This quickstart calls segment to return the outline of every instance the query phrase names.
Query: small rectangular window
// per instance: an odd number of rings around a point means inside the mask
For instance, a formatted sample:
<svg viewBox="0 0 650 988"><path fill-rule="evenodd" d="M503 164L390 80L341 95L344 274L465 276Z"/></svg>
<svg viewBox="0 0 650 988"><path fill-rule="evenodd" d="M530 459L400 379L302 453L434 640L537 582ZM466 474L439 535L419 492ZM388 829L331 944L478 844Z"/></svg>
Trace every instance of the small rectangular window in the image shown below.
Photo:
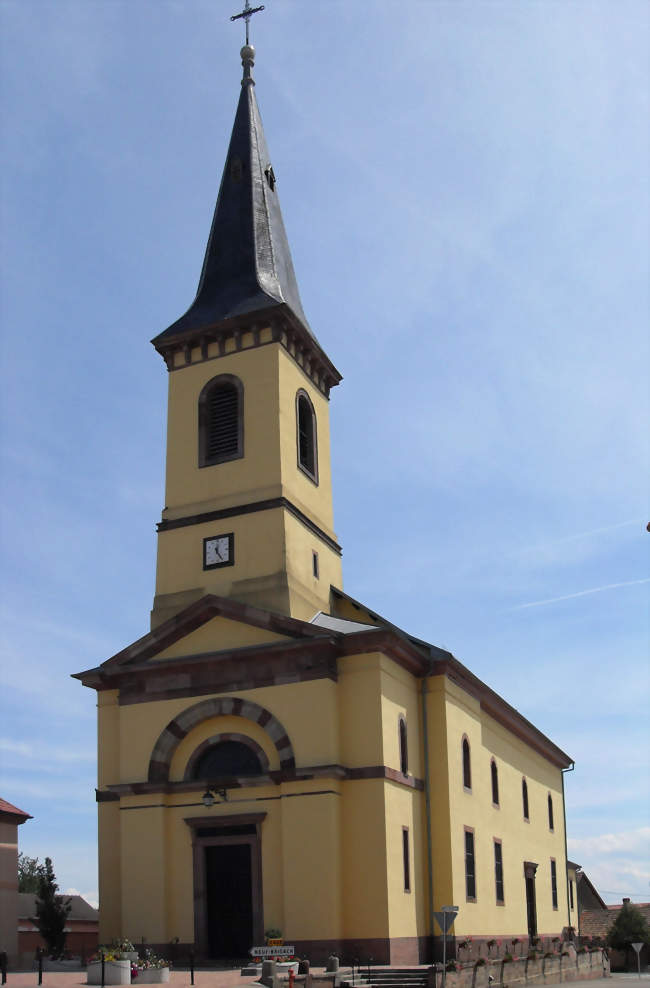
<svg viewBox="0 0 650 988"><path fill-rule="evenodd" d="M502 846L501 841L495 839L494 844L495 876L496 900L497 904L504 904L503 862L502 853Z"/></svg>
<svg viewBox="0 0 650 988"><path fill-rule="evenodd" d="M570 909L573 910L574 908L574 881L570 880L569 884L570 904Z"/></svg>
<svg viewBox="0 0 650 988"><path fill-rule="evenodd" d="M313 576L315 579L319 579L319 557L316 551L312 550L312 566Z"/></svg>
<svg viewBox="0 0 650 988"><path fill-rule="evenodd" d="M553 909L557 909L558 907L557 877L556 868L556 863L554 859L551 859L551 881L552 899Z"/></svg>
<svg viewBox="0 0 650 988"><path fill-rule="evenodd" d="M475 853L474 848L474 832L466 828L464 833L465 843L465 866L466 888L466 897L468 901L476 901Z"/></svg>
<svg viewBox="0 0 650 988"><path fill-rule="evenodd" d="M409 833L407 828L402 828L403 858L404 884L404 891L409 892L411 891L410 878L410 866L409 843Z"/></svg>

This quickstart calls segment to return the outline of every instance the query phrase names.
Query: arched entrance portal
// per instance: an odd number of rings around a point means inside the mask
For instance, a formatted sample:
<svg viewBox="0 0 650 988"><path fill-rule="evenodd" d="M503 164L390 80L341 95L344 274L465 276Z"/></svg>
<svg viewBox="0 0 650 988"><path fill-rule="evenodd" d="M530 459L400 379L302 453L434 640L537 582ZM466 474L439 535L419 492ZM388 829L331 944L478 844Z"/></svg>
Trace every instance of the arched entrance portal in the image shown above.
<svg viewBox="0 0 650 988"><path fill-rule="evenodd" d="M252 813L211 818L206 816L184 819L192 833L194 885L194 935L197 952L204 959L247 958L250 947L263 941L263 916L261 850L261 824L267 813Z"/></svg>

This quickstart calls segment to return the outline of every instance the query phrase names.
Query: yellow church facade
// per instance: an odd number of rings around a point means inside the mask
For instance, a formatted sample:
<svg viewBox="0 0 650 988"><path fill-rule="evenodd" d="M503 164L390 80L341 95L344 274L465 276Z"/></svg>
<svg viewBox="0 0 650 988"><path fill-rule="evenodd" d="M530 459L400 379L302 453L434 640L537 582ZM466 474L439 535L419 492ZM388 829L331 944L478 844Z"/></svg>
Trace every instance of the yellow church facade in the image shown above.
<svg viewBox="0 0 650 988"><path fill-rule="evenodd" d="M457 939L556 937L569 925L563 775L573 760L448 652L412 637L342 591L341 551L334 529L330 464L329 395L342 378L310 329L301 304L252 80L254 50L244 47L242 87L197 295L189 311L152 342L167 365L169 380L166 500L158 530L156 589L149 633L99 666L76 675L98 695L98 773L100 938L129 937L211 958L243 958L271 927L315 963L331 954L397 964L428 962L441 938L433 913L452 903L460 907L453 932Z"/></svg>

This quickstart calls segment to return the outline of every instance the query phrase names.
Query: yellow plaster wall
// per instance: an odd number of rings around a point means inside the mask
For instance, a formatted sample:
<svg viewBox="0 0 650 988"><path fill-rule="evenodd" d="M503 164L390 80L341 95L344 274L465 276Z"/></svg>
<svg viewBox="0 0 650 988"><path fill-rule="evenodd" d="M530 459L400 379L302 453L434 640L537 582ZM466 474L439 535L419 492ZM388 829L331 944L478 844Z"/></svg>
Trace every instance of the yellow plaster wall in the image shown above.
<svg viewBox="0 0 650 988"><path fill-rule="evenodd" d="M519 934L526 931L524 861L538 862L536 885L538 933L556 935L567 923L567 913L561 772L481 710L478 701L447 681L446 704L450 801L451 849L455 900L461 907L455 928L456 934L500 934L506 929ZM477 900L474 904L465 900L464 830L466 826L474 829ZM493 838L502 840L505 905L496 906ZM464 791L462 775L462 736L467 734L471 752L472 792ZM496 757L499 776L499 807L492 805L490 759ZM550 858L555 857L557 870L558 910L552 909L550 868ZM525 775L528 783L530 822L523 820L521 780ZM554 796L554 831L548 828L547 794Z"/></svg>
<svg viewBox="0 0 650 988"><path fill-rule="evenodd" d="M120 746L120 709L118 705L119 690L97 692L98 720L97 747L98 771L98 787L100 788L119 779Z"/></svg>
<svg viewBox="0 0 650 988"><path fill-rule="evenodd" d="M379 652L340 658L338 664L338 692L340 719L340 761L350 768L383 764L382 719L382 657Z"/></svg>
<svg viewBox="0 0 650 988"><path fill-rule="evenodd" d="M121 845L121 817L119 801L98 802L98 840L99 868L98 873L100 909L99 914L99 943L107 943L122 935Z"/></svg>
<svg viewBox="0 0 650 988"><path fill-rule="evenodd" d="M285 512L285 525L286 566L291 590L291 616L304 620L311 620L318 611L329 612L330 585L342 586L341 558L337 553L292 515ZM315 578L313 574L313 551L318 552L319 577Z"/></svg>
<svg viewBox="0 0 650 988"><path fill-rule="evenodd" d="M385 811L387 878L389 913L389 936L394 937L413 937L426 934L427 911L425 898L426 892L426 849L423 845L422 809L423 793L389 781L385 788ZM410 891L405 891L404 884L403 849L403 828L407 828L409 835L410 878Z"/></svg>
<svg viewBox="0 0 650 988"><path fill-rule="evenodd" d="M421 733L419 699L419 682L408 672L386 657L382 655L381 662L382 749L382 763L396 770L400 770L399 722L400 715L405 718L407 731L408 773L418 778L423 778L423 770L420 737Z"/></svg>
<svg viewBox="0 0 650 988"><path fill-rule="evenodd" d="M432 866L434 901L434 910L440 910L443 905L455 903L451 850L448 745L445 694L445 676L430 677L425 683L426 697L428 749L429 753L428 763L430 783ZM422 736L422 751L424 741Z"/></svg>
<svg viewBox="0 0 650 988"><path fill-rule="evenodd" d="M340 863L341 839L340 812L341 798L338 791L316 794L282 800L284 923L283 932L288 939L326 939L339 937L341 932L341 880ZM299 786L295 784L281 786L284 793L313 790L338 790L337 784L328 779L326 785L314 784L314 780Z"/></svg>
<svg viewBox="0 0 650 988"><path fill-rule="evenodd" d="M328 402L283 347L276 343L256 349L232 353L218 360L182 366L169 377L166 503L162 518L169 520L282 496L289 499L331 537L335 538L333 530ZM327 609L330 582L342 585L339 555L281 508L160 532L158 539L156 591L152 621L154 626L190 601L170 596L188 592L193 599L209 592L251 602L308 619L319 609ZM237 375L244 387L244 455L240 459L202 468L198 466L198 399L203 386L219 373ZM300 388L310 395L317 419L318 483L314 483L297 465L296 394ZM204 538L233 531L235 538L235 565L203 571L202 548ZM320 580L313 580L311 547L319 551Z"/></svg>
<svg viewBox="0 0 650 988"><path fill-rule="evenodd" d="M343 803L341 809L342 854L341 859L344 879L342 903L343 936L347 938L385 937L389 936L389 914L387 890L385 879L387 863L386 829L383 823L385 812L385 782L379 778L344 782L343 788ZM377 827L373 822L382 824Z"/></svg>
<svg viewBox="0 0 650 988"><path fill-rule="evenodd" d="M287 636L222 617L215 617L153 657L155 659L163 659L250 646L289 640Z"/></svg>
<svg viewBox="0 0 650 988"><path fill-rule="evenodd" d="M270 576L285 570L285 544L284 509L277 508L161 532L158 537L158 561L156 587L157 597L198 587L203 593L212 593L224 596L237 596L232 586L248 579ZM234 565L203 571L203 538L234 532Z"/></svg>
<svg viewBox="0 0 650 988"><path fill-rule="evenodd" d="M176 512L191 514L208 502L219 499L219 508L236 499L237 503L258 500L262 489L281 482L280 457L280 433L278 417L279 389L278 361L280 345L273 344L257 349L233 353L217 360L185 366L169 375L166 487L166 517L174 517ZM216 376L231 373L242 381L244 388L244 456L240 459L204 468L198 467L198 399L204 385Z"/></svg>
<svg viewBox="0 0 650 988"><path fill-rule="evenodd" d="M121 886L122 924L127 936L132 940L139 939L143 936L151 942L165 942L168 937L166 917L167 873L165 831L166 810L164 798L157 796L155 805L142 807L143 799L139 797L123 797L120 815L121 847ZM133 809L138 803L141 808Z"/></svg>
<svg viewBox="0 0 650 988"><path fill-rule="evenodd" d="M299 507L316 520L329 534L333 535L333 518L330 453L329 408L327 400L285 350L280 349L278 356L280 411L279 417L280 435L280 451L282 466L282 482L285 494ZM318 484L311 480L297 465L297 440L296 397L299 390L307 392L314 408L317 424Z"/></svg>

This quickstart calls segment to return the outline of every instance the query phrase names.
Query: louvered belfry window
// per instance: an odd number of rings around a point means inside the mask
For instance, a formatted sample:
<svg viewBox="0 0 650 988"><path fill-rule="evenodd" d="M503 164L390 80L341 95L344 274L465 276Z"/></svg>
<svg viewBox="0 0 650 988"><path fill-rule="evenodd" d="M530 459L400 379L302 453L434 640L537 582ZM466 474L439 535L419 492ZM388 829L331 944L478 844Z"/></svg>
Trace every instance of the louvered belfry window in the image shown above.
<svg viewBox="0 0 650 988"><path fill-rule="evenodd" d="M231 375L221 375L205 385L199 400L199 466L207 466L243 457L243 390L240 380Z"/></svg>

